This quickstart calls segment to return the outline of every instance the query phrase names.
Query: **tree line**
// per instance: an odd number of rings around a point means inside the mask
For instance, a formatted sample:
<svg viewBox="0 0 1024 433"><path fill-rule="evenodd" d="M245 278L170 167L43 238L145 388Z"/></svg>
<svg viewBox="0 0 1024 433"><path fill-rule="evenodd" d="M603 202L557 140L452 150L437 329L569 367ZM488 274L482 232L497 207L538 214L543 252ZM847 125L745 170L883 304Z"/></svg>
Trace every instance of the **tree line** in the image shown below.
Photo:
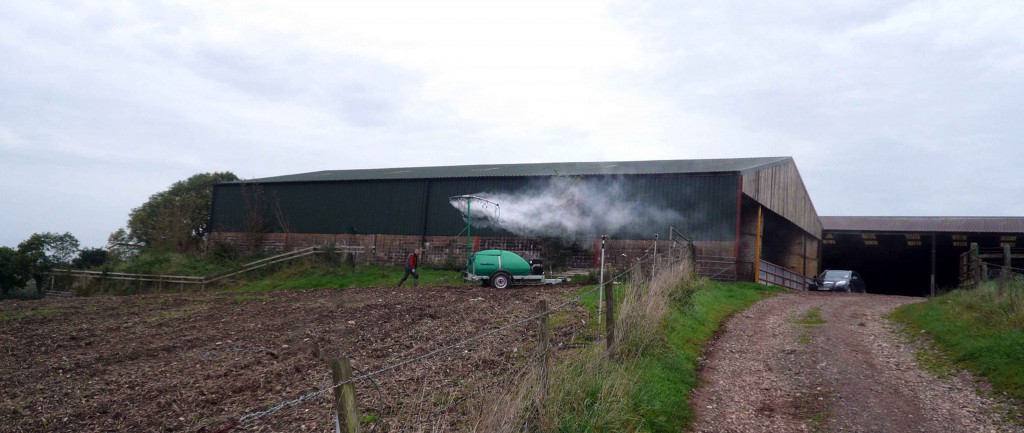
<svg viewBox="0 0 1024 433"><path fill-rule="evenodd" d="M78 239L70 233L34 233L15 248L0 246L0 287L3 297L7 297L11 290L24 288L32 281L40 295L47 275L55 268L97 269L113 263L126 261L146 252L172 252L187 254L200 251L210 228L210 214L213 184L240 180L233 172L227 172L200 173L173 184L166 190L153 194L142 205L131 210L126 226L110 234L106 248L81 248Z"/></svg>

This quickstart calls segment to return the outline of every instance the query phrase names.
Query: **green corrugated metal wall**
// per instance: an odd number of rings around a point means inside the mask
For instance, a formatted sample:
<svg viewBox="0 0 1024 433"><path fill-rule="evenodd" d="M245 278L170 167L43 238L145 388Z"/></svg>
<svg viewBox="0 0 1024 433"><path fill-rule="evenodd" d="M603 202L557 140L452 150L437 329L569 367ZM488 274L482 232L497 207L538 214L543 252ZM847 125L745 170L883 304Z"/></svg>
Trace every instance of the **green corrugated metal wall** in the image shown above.
<svg viewBox="0 0 1024 433"><path fill-rule="evenodd" d="M245 231L245 217L254 196L261 195L263 199L263 215L270 231L280 231L277 215L278 204L292 233L345 233L443 236L458 234L466 226L460 214L448 201L450 196L483 193L514 193L542 189L549 178L502 177L498 178L470 178L370 181L269 183L257 186L232 184L216 185L213 206L213 230L222 232ZM580 180L608 185L621 181L630 199L674 210L682 216L670 224L698 241L735 241L739 177L736 173L715 175L672 175L584 176ZM634 225L612 235L619 238L647 239L656 232L664 233L668 227L642 227ZM483 236L510 235L502 230L474 229L474 233Z"/></svg>

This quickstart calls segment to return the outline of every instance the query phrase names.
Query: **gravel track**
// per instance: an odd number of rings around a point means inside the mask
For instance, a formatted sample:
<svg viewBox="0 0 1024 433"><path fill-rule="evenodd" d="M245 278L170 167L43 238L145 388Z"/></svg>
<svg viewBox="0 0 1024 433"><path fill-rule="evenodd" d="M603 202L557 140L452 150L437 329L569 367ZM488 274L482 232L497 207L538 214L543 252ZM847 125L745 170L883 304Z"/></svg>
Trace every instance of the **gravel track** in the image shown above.
<svg viewBox="0 0 1024 433"><path fill-rule="evenodd" d="M702 386L694 392L693 400L697 413L696 432L716 432L1023 432L1023 428L1002 423L999 418L1000 405L977 391L982 385L965 372L944 380L917 368L914 355L915 346L898 333L897 325L882 317L900 305L923 300L919 298L858 294L789 292L760 302L729 321L720 336L706 352L701 374ZM811 323L814 316L819 316L824 323Z"/></svg>

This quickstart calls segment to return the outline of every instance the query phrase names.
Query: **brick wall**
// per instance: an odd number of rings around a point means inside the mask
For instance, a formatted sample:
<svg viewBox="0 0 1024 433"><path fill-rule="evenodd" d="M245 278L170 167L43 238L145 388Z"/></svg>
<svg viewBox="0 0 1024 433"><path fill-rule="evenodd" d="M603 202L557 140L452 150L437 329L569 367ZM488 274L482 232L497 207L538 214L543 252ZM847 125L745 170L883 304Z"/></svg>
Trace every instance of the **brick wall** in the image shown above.
<svg viewBox="0 0 1024 433"><path fill-rule="evenodd" d="M338 246L360 247L364 253L357 254L356 260L361 263L390 264L401 265L409 253L419 246L423 248L421 261L432 267L463 268L466 260L466 238L447 236L409 236L397 235L266 233L255 239L249 234L237 232L214 232L209 237L208 248L218 243L227 244L246 252L250 249L273 253L290 251L325 244L334 244ZM545 244L541 239L513 237L473 237L473 251L496 249L512 251L527 259L544 258L550 265L550 258L545 257ZM626 267L651 250L653 240L609 240L606 245L606 262L617 268ZM579 241L581 251L565 258L568 268L585 269L596 267L599 259L595 251L599 251L600 239L595 239L591 242ZM731 253L734 244L730 242L696 242L698 255L719 255L727 252ZM658 245L659 256L664 256L672 247L672 242L661 240Z"/></svg>

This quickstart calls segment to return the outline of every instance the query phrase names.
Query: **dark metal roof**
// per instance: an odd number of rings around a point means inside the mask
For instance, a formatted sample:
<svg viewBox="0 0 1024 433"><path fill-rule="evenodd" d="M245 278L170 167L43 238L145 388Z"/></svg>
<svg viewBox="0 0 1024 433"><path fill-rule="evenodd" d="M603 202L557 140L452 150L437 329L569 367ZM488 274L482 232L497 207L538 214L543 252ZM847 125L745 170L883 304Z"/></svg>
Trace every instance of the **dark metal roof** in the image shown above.
<svg viewBox="0 0 1024 433"><path fill-rule="evenodd" d="M930 232L953 233L1024 233L1024 217L879 217L857 216L821 216L824 231L888 232Z"/></svg>
<svg viewBox="0 0 1024 433"><path fill-rule="evenodd" d="M332 170L237 181L232 183L266 183L412 179L550 176L555 175L616 175L661 174L744 173L765 168L791 160L791 157L762 157L752 158L685 160L625 161L595 162L580 162L476 165L342 170Z"/></svg>

